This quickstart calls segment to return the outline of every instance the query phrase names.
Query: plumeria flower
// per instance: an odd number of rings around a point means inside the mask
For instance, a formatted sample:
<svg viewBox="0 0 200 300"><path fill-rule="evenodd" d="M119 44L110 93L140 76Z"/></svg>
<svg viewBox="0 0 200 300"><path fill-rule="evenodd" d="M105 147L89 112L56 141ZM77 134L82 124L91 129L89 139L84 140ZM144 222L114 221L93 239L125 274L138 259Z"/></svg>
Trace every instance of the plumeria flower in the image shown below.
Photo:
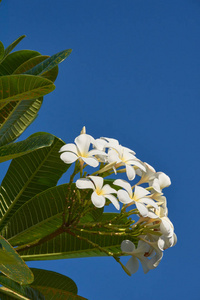
<svg viewBox="0 0 200 300"><path fill-rule="evenodd" d="M167 238L169 238L173 236L174 232L174 227L172 223L168 217L167 218L168 211L166 205L164 204L163 206L159 206L159 208L158 209L153 211L153 210L150 209L149 213L149 217L155 219L157 219L156 218L160 220L160 230L163 235Z"/></svg>
<svg viewBox="0 0 200 300"><path fill-rule="evenodd" d="M136 171L136 174L139 176L141 176L141 178L139 182L139 184L149 182L149 181L154 179L156 174L156 172L154 168L150 165L148 163L144 162L143 164L145 167L145 171L142 171L144 170L138 168Z"/></svg>
<svg viewBox="0 0 200 300"><path fill-rule="evenodd" d="M141 239L150 246L149 250L150 251L145 253L145 256L150 258L148 261L147 266L149 269L153 269L157 267L161 261L163 257L163 252L160 248L158 244L158 239L160 239L156 236L153 236L149 234L147 235L149 236L145 236L144 240L142 237Z"/></svg>
<svg viewBox="0 0 200 300"><path fill-rule="evenodd" d="M95 155L108 155L104 152L99 150L94 149L89 151L90 145L90 144L94 142L94 138L91 136L87 134L80 134L79 136L75 138L75 144L70 143L63 146L61 148L59 152L63 152L60 156L60 157L64 162L68 164L72 164L74 162L78 159L82 162L84 162L88 165L92 166L93 167L97 167L99 164L99 162Z"/></svg>
<svg viewBox="0 0 200 300"><path fill-rule="evenodd" d="M116 149L114 150L119 151L122 146L125 150L126 150L134 155L137 154L134 151L129 148L125 147L120 145L118 140L111 138L103 137L99 138L107 142L107 147L112 149Z"/></svg>
<svg viewBox="0 0 200 300"><path fill-rule="evenodd" d="M157 201L158 206L163 206L161 207L165 208L166 213L167 211L167 201L165 196L162 195L164 194L155 192L149 196L151 198L155 200L156 201Z"/></svg>
<svg viewBox="0 0 200 300"><path fill-rule="evenodd" d="M107 146L108 148L108 143L107 141L100 138L99 139L95 139L93 142L93 147L98 150L103 152L104 153L105 153ZM104 163L107 163L107 156L105 155L98 155L99 160Z"/></svg>
<svg viewBox="0 0 200 300"><path fill-rule="evenodd" d="M92 189L95 191L92 193L91 200L92 202L96 207L101 208L105 205L106 201L106 198L110 200L115 207L115 208L119 210L120 208L119 202L118 201L114 195L111 194L115 193L116 195L117 191L116 190L112 188L107 184L103 186L103 182L104 182L103 178L98 176L88 176L88 178L82 178L77 180L76 183L77 188L82 189Z"/></svg>
<svg viewBox="0 0 200 300"><path fill-rule="evenodd" d="M135 155L133 153L135 152L130 152L131 150L120 145L117 147L114 148L116 149L110 149L108 152L108 162L112 162L116 161L118 167L125 165L126 169L126 173L129 180L133 180L135 178L136 174L134 167L134 166L143 170L144 171L146 170L144 166L140 161L141 160L137 159Z"/></svg>
<svg viewBox="0 0 200 300"><path fill-rule="evenodd" d="M131 274L132 274L136 273L139 267L139 261L138 261L139 259L142 265L143 269L143 270L145 274L150 270L148 266L148 258L144 255L149 252L149 250L150 246L146 243L140 240L138 243L138 247L136 248L134 244L130 241L128 240L124 240L121 244L121 250L128 255L130 255L132 256L128 261L126 265L126 267Z"/></svg>
<svg viewBox="0 0 200 300"><path fill-rule="evenodd" d="M175 245L177 242L177 237L175 233L173 233L173 235L169 237L168 237L164 235L160 236L158 240L158 245L159 249L163 250L162 251L174 246L175 246Z"/></svg>
<svg viewBox="0 0 200 300"><path fill-rule="evenodd" d="M155 191L159 193L162 193L162 189L169 186L170 184L171 186L171 181L169 177L169 176L162 172L157 172L154 179L149 181L149 185L152 186Z"/></svg>
<svg viewBox="0 0 200 300"><path fill-rule="evenodd" d="M147 217L149 215L149 211L147 207L144 204L149 205L157 209L158 209L158 207L156 203L153 200L146 197L144 197L150 194L149 190L148 192L145 188L139 186L135 186L135 188L134 193L133 193L131 185L126 181L124 180L118 179L112 183L125 189L123 190L121 189L117 192L118 200L124 204L134 203L139 211L139 212L143 217Z"/></svg>

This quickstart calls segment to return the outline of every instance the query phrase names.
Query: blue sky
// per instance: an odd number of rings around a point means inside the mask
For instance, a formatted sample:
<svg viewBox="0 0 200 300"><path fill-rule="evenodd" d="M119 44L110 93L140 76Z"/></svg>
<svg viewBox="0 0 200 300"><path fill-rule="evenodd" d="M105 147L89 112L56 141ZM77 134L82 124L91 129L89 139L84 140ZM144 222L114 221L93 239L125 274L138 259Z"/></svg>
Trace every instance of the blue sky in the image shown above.
<svg viewBox="0 0 200 300"><path fill-rule="evenodd" d="M3 0L0 6L0 39L6 46L22 34L27 36L15 50L30 49L51 55L65 49L72 48L74 52L61 65L54 92L46 96L38 118L26 131L21 138L22 139L37 131L49 132L63 139L66 143L72 142L85 124L88 133L97 138L101 136L113 137L119 140L121 144L135 150L138 158L149 163L158 171L163 171L171 177L172 185L164 191L168 201L169 216L175 226L178 242L176 246L165 251L163 259L158 268L145 275L141 269L129 278L111 257L30 263L30 266L40 267L62 273L72 278L78 286L79 294L91 300L126 299L143 299L157 297L164 299L186 299L199 300L199 282L199 207L199 134L200 88L199 84L200 66L200 2L196 0L150 0L127 0L123 1L103 0L62 0L58 1L44 0L27 1Z"/></svg>

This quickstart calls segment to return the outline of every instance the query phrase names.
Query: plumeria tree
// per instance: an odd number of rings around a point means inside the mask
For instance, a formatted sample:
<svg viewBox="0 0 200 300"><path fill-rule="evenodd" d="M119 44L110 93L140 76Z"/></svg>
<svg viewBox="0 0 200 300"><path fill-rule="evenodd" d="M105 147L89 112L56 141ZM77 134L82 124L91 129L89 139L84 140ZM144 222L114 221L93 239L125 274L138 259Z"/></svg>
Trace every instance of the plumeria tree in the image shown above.
<svg viewBox="0 0 200 300"><path fill-rule="evenodd" d="M18 142L14 142L35 119L42 104L43 97L54 89L54 82L58 74L58 64L66 58L72 52L69 48L50 57L31 50L22 50L10 53L14 48L25 36L22 36L5 49L0 42L0 162L12 160L0 188L0 280L0 299L86 299L77 295L77 286L70 278L54 272L26 267L26 261L73 258L97 256L109 256L115 259L129 276L138 270L140 262L145 273L157 267L162 259L164 250L175 245L177 240L172 223L168 217L167 201L162 190L171 184L170 178L164 172L156 172L153 167L139 159L133 150L121 145L117 139L105 137L95 138L86 133L85 126L74 141L66 144L60 139L48 133L35 133L25 140ZM57 186L58 181L71 165L70 182ZM104 212L104 206L113 205L116 212ZM121 256L128 256L126 266L121 261Z"/></svg>

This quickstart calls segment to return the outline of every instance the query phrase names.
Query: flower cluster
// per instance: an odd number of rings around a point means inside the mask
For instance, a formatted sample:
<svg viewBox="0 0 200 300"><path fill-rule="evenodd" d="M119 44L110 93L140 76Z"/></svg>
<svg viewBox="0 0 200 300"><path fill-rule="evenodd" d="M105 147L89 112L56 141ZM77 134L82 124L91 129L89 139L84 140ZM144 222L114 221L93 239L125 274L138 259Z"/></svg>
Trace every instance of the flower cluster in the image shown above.
<svg viewBox="0 0 200 300"><path fill-rule="evenodd" d="M156 172L154 168L136 157L136 153L132 150L119 144L119 142L115 139L103 137L96 139L86 133L84 127L81 133L75 140L73 144L66 144L60 150L61 154L60 158L67 164L71 164L76 161L79 162L81 178L76 181L76 187L79 189L92 189L91 202L98 208L104 207L108 200L112 203L117 210L120 210L120 202L124 210L134 206L139 219L132 227L132 230L138 226L145 227L146 232L138 236L139 241L136 249L135 244L129 240L124 240L121 245L122 255L132 255L126 265L127 273L132 274L137 271L139 265L138 258L141 263L145 274L151 269L157 267L162 258L164 250L175 245L177 240L172 223L168 217L168 213L166 197L163 194L163 189L171 184L170 178L164 172ZM119 179L113 179L110 184L104 184L104 177L112 175L116 176L122 172L126 172L127 180ZM88 165L95 168L99 166L99 170L88 176L82 174L83 169ZM130 184L136 178L140 179L133 185Z"/></svg>

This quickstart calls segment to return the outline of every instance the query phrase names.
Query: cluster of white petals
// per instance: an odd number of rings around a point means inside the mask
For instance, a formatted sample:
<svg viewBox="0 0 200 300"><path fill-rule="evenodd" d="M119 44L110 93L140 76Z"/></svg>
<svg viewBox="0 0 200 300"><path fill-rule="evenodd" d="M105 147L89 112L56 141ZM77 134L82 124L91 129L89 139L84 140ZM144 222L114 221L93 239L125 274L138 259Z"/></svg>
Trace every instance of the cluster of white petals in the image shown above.
<svg viewBox="0 0 200 300"><path fill-rule="evenodd" d="M164 250L175 245L178 240L174 232L174 226L168 217L168 213L166 197L163 194L163 189L169 186L171 183L169 176L162 172L157 172L152 166L136 157L136 153L132 150L119 144L118 140L106 137L95 139L84 132L74 140L74 144L70 143L65 145L60 149L61 154L60 158L69 165L78 160L82 168L84 163L94 168L100 166L99 170L88 176L84 176L76 181L76 187L79 189L92 189L91 200L94 205L98 208L104 207L108 199L118 211L120 208L120 202L125 208L134 205L139 218L138 223L145 222L155 227L155 232L152 230L144 236L139 237L139 241L137 247L129 240L124 240L121 245L122 252L127 255L132 255L127 263L126 268L132 274L138 270L140 260L145 274L151 269L156 268L162 259ZM116 179L111 180L111 184L108 184L103 177L112 175L115 176L125 171L128 180ZM139 177L139 181L132 186L130 182Z"/></svg>

